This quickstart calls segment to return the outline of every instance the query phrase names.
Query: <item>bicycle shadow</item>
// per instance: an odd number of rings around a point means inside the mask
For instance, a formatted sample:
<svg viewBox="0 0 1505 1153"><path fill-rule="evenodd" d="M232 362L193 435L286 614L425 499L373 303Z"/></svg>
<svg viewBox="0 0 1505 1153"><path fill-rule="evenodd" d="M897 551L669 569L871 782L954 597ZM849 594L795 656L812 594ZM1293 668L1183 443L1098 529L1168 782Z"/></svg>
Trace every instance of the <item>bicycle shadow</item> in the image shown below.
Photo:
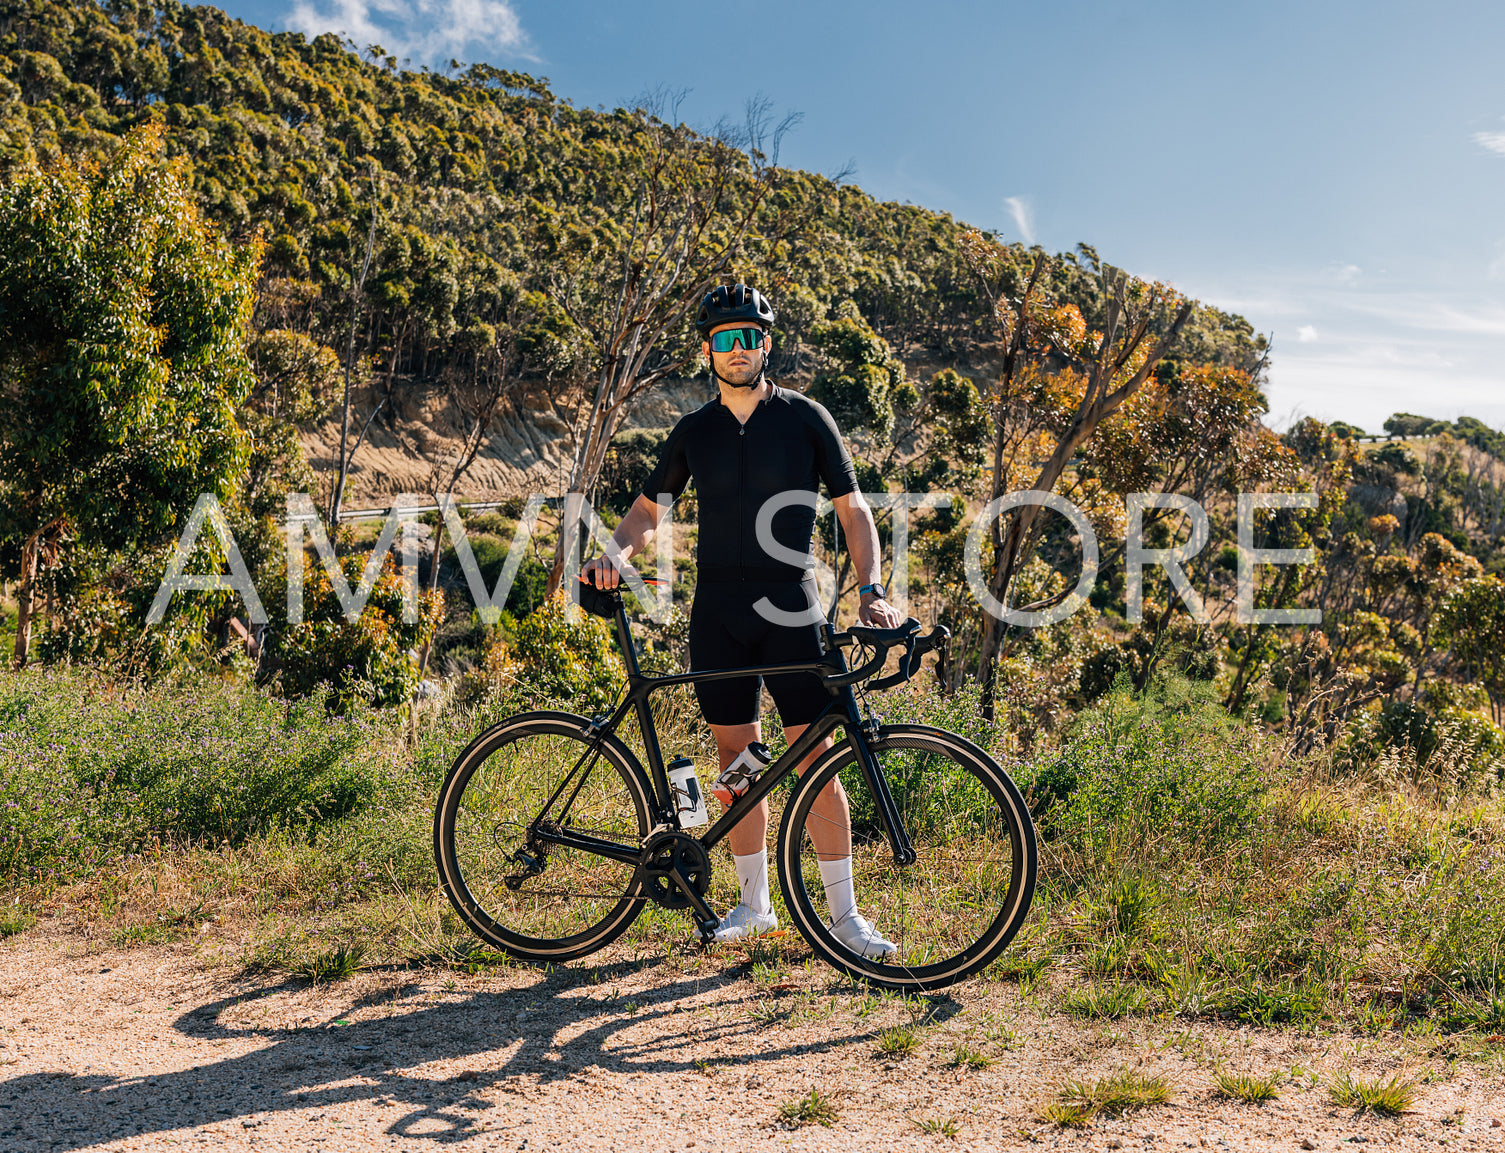
<svg viewBox="0 0 1505 1153"><path fill-rule="evenodd" d="M384 1127L388 1134L417 1140L456 1141L500 1129L527 1127L526 1105L544 1091L592 1074L684 1073L705 1067L707 1049L736 1044L739 1064L748 1068L870 1041L871 1029L833 1020L832 1030L814 1041L778 1037L778 1010L751 1015L754 1001L766 1009L769 995L749 986L740 968L680 976L625 994L609 987L638 973L640 962L554 971L516 988L466 993L402 1010L416 983L365 992L314 1026L276 1031L223 1023L225 1011L281 993L306 990L302 981L279 980L184 1011L171 1026L182 1036L209 1042L267 1036L270 1043L244 1054L152 1076L40 1073L0 1081L0 1101L10 1101L17 1115L43 1115L24 1100L33 1093L46 1095L46 1139L54 1149L80 1149L117 1135L141 1136L216 1125L258 1126L252 1115L305 1111L311 1121L327 1111L358 1104L408 1108ZM465 1069L443 1079L422 1075L429 1062L464 1060ZM343 1022L358 1010L381 1004L394 1010L382 1019ZM0 1113L0 1139L41 1136L6 1127L8 1110ZM495 1101L484 1095L499 1088L514 1098Z"/></svg>

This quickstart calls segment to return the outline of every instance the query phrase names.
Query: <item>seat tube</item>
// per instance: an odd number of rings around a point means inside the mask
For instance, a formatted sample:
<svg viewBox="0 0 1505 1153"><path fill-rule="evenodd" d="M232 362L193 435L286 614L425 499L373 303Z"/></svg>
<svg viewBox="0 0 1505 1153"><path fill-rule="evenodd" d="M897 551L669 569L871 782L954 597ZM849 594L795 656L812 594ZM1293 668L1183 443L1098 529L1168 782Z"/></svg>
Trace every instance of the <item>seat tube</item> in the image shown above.
<svg viewBox="0 0 1505 1153"><path fill-rule="evenodd" d="M917 857L887 783L882 767L868 745L860 726L854 726L849 735L858 756L858 762L865 781L876 801L881 821L890 843L896 865L906 867L913 865Z"/></svg>

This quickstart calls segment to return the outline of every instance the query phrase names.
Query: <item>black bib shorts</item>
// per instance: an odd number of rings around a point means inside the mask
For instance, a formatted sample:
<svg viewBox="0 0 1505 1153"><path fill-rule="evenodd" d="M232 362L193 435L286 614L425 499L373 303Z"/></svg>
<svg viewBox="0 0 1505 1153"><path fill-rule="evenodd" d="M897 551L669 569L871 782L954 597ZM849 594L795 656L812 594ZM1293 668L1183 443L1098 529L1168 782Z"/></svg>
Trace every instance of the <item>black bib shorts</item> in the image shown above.
<svg viewBox="0 0 1505 1153"><path fill-rule="evenodd" d="M823 655L818 622L793 627L766 620L754 606L764 597L783 612L796 613L818 604L813 575L799 581L731 580L698 582L690 619L689 643L691 670L732 668L816 659ZM762 677L754 676L695 683L695 691L705 720L714 726L753 723L760 717ZM810 724L832 698L816 673L770 675L766 680L784 726Z"/></svg>

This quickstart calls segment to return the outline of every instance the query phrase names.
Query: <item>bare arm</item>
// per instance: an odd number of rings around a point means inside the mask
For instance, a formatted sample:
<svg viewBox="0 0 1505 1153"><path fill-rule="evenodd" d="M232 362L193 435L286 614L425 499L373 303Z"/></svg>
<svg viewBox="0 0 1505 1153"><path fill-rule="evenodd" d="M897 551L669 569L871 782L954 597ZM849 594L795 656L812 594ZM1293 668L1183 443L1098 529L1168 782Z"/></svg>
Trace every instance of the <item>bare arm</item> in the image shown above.
<svg viewBox="0 0 1505 1153"><path fill-rule="evenodd" d="M663 511L662 507L644 495L639 495L632 506L619 523L613 534L613 540L619 551L619 560L625 561L643 550L654 536ZM616 588L620 582L618 567L606 556L587 561L581 571L581 578L602 588Z"/></svg>
<svg viewBox="0 0 1505 1153"><path fill-rule="evenodd" d="M870 509L859 493L855 492L834 498L833 502L859 582L863 585L880 583L880 570L878 540L875 523ZM890 628L902 623L899 612L885 600L870 593L864 593L858 615L862 622L875 627Z"/></svg>

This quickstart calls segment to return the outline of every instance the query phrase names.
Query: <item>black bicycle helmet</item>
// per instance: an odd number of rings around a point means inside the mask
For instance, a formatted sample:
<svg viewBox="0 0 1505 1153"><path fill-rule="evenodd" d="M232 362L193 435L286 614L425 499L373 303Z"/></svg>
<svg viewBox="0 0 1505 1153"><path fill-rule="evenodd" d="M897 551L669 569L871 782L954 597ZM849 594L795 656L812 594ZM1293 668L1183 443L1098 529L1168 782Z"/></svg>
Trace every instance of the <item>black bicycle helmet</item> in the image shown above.
<svg viewBox="0 0 1505 1153"><path fill-rule="evenodd" d="M769 300L753 287L743 284L719 286L705 296L696 314L695 325L703 339L708 339L713 328L726 324L740 322L751 322L770 329L775 321L775 311Z"/></svg>

